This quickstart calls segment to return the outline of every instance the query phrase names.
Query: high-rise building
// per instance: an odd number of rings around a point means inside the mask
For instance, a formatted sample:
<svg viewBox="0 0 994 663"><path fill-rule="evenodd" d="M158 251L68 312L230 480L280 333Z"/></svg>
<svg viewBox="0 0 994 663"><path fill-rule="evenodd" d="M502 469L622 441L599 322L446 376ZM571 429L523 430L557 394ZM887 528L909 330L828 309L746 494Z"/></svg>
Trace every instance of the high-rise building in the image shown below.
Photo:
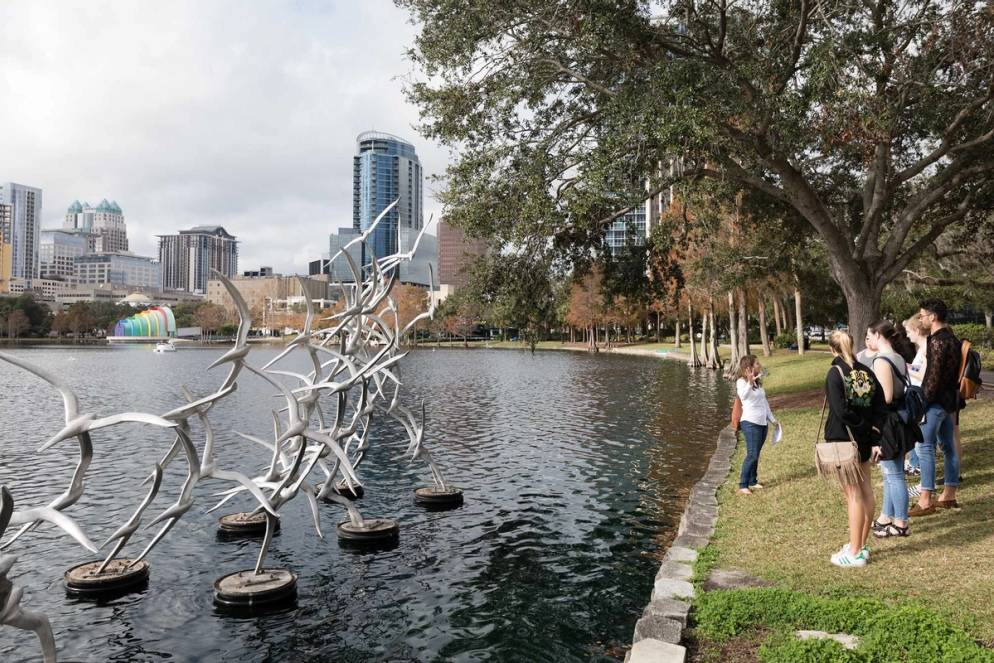
<svg viewBox="0 0 994 663"><path fill-rule="evenodd" d="M89 252L128 252L127 229L122 210L116 201L110 202L104 199L95 207L87 203L76 200L68 208L63 226L64 230L73 230L87 235L89 239Z"/></svg>
<svg viewBox="0 0 994 663"><path fill-rule="evenodd" d="M409 249L409 246L398 246L398 235L401 242L412 242L423 225L422 168L414 146L399 137L375 131L361 133L357 138L357 152L354 158L353 199L353 228L358 231L365 231L383 210L395 200L400 201L380 223L369 239L361 261L367 265L373 256L381 257Z"/></svg>
<svg viewBox="0 0 994 663"><path fill-rule="evenodd" d="M10 282L12 278L12 245L10 241L10 237L13 209L11 205L0 203L0 293L6 293L10 291Z"/></svg>
<svg viewBox="0 0 994 663"><path fill-rule="evenodd" d="M0 184L0 203L11 206L9 238L11 246L11 278L29 280L38 277L38 257L41 223L42 193L40 189L10 182Z"/></svg>
<svg viewBox="0 0 994 663"><path fill-rule="evenodd" d="M162 288L166 290L180 290L205 295L212 268L229 278L237 275L238 250L236 237L231 235L221 226L198 226L187 230L181 231L177 234L159 236L159 260L162 272Z"/></svg>
<svg viewBox="0 0 994 663"><path fill-rule="evenodd" d="M40 279L59 280L71 280L75 275L75 259L88 253L88 238L86 234L74 231L58 229L42 230L40 234L39 261L39 275Z"/></svg>
<svg viewBox="0 0 994 663"><path fill-rule="evenodd" d="M339 228L337 232L329 236L329 259L337 257L330 265L324 265L324 273L328 274L331 281L336 282L350 283L355 281L354 275L344 255L338 255L345 246L360 235L361 231L354 228ZM348 253L357 267L361 268L363 257L361 247L358 243L348 249Z"/></svg>
<svg viewBox="0 0 994 663"><path fill-rule="evenodd" d="M159 289L162 279L160 263L150 257L139 256L129 253L109 252L86 254L74 259L74 281L78 284L109 284Z"/></svg>
<svg viewBox="0 0 994 663"><path fill-rule="evenodd" d="M638 206L611 223L606 232L605 243L613 255L618 255L620 251L632 246L644 246L647 238L646 207Z"/></svg>
<svg viewBox="0 0 994 663"><path fill-rule="evenodd" d="M438 278L441 300L468 283L472 264L487 252L487 245L485 240L468 238L462 229L451 225L444 220L439 220L438 231Z"/></svg>

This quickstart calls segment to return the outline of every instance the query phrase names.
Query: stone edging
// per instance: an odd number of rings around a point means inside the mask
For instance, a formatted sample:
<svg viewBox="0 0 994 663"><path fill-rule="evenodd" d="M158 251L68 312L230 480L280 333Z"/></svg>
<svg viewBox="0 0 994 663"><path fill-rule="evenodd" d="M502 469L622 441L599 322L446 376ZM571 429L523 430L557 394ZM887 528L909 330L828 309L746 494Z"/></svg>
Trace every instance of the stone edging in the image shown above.
<svg viewBox="0 0 994 663"><path fill-rule="evenodd" d="M728 426L719 433L716 449L710 460L706 473L693 487L679 525L676 538L667 552L656 576L650 602L635 626L632 648L626 657L626 663L683 663L687 651L680 644L695 590L691 582L693 571L692 567L700 550L707 546L714 532L718 514L717 490L726 480L731 468L731 457L737 445L737 434Z"/></svg>

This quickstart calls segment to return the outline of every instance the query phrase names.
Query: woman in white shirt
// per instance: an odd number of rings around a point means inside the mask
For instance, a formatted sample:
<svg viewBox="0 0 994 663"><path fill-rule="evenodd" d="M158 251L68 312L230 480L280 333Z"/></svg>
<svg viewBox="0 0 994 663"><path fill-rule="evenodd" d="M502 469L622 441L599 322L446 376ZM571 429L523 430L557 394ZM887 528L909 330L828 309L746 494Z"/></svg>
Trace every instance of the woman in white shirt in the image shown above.
<svg viewBox="0 0 994 663"><path fill-rule="evenodd" d="M757 479L759 456L767 436L769 423L776 423L761 382L762 368L756 356L747 355L741 358L737 373L736 388L737 394L742 404L742 412L740 427L745 438L747 452L741 468L739 492L743 494L751 494L753 489L763 488Z"/></svg>
<svg viewBox="0 0 994 663"><path fill-rule="evenodd" d="M909 339L916 347L916 355L908 367L908 377L911 384L920 387L924 378L927 361L927 338L931 330L923 324L919 317L915 315L903 322L903 326ZM905 475L920 476L920 463L916 452L913 448L908 455L905 464ZM909 489L909 496L915 498L920 496L920 486L914 486Z"/></svg>

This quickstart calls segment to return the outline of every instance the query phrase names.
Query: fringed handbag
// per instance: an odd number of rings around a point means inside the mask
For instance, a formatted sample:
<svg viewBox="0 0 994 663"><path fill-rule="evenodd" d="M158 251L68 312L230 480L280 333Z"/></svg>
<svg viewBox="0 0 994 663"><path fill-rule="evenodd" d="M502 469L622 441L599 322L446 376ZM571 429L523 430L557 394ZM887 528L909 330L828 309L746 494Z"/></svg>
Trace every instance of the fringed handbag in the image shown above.
<svg viewBox="0 0 994 663"><path fill-rule="evenodd" d="M856 443L850 428L846 426L850 441L818 441L821 432L828 400L826 395L815 440L816 454L816 465L819 476L825 479L835 478L843 485L857 485L863 478L858 447ZM841 375L841 369L836 366Z"/></svg>

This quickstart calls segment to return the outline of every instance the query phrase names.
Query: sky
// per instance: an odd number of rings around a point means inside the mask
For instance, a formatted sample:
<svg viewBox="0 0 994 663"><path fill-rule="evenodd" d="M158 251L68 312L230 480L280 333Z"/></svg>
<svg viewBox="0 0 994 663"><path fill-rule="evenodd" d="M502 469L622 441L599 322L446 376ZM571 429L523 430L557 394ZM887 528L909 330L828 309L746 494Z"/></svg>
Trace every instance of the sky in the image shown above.
<svg viewBox="0 0 994 663"><path fill-rule="evenodd" d="M0 179L43 189L43 228L60 227L68 205L77 199L96 205L102 198L118 201L124 212L132 252L157 257L157 236L198 225L218 224L239 238L239 270L268 265L283 273L307 273L307 262L326 254L328 233L352 224L352 161L357 133L372 129L397 134L414 143L427 175L444 172L448 152L417 135L418 110L404 99L403 86L413 71L405 53L417 30L390 0L252 0L171 0L167 2L27 0L2 0L0 14ZM434 184L425 179L425 219L439 216Z"/></svg>

